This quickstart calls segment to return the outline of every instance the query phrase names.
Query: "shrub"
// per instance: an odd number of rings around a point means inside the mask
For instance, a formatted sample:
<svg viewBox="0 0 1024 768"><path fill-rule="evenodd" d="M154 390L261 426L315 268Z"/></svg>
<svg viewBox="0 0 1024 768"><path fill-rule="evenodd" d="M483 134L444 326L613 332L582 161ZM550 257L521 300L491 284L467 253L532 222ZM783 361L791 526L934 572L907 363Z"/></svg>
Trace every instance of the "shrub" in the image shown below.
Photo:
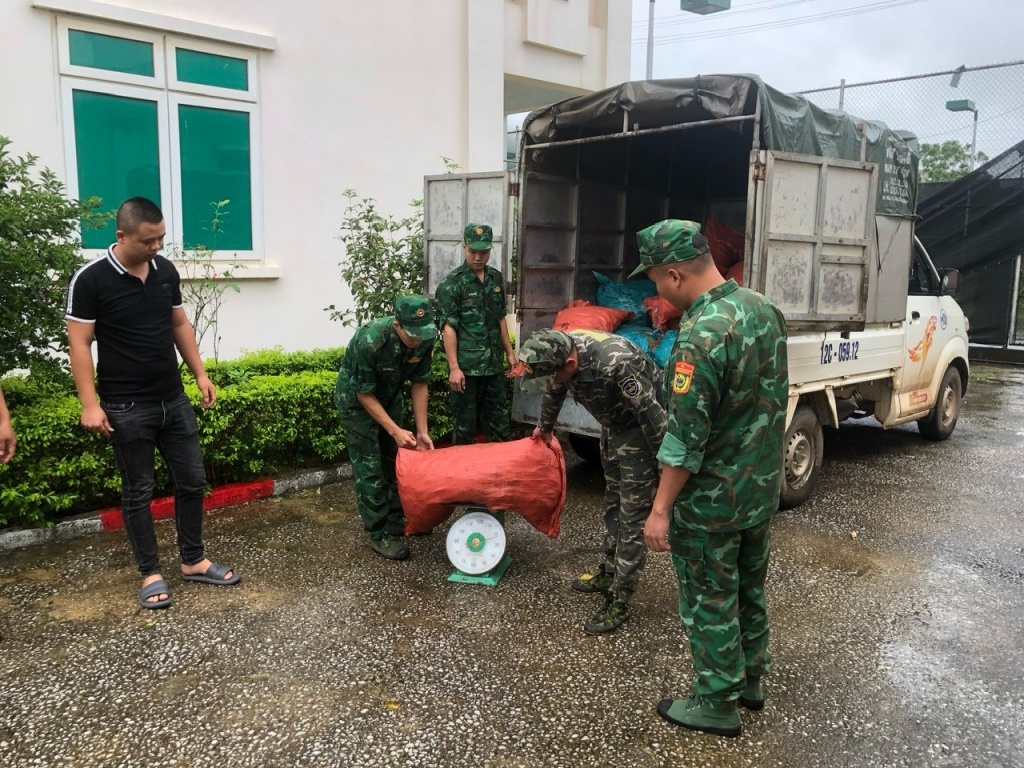
<svg viewBox="0 0 1024 768"><path fill-rule="evenodd" d="M35 170L37 158L30 154L13 158L6 150L11 141L0 135L0 272L3 276L0 286L0 375L17 368L53 369L65 364L57 353L68 351L64 323L64 305L67 286L72 274L82 263L77 232L79 226L93 226L104 219L95 213L99 200L93 197L81 202L67 199L63 183L48 169Z"/></svg>
<svg viewBox="0 0 1024 768"><path fill-rule="evenodd" d="M218 384L218 397L214 408L201 409L198 390L190 377L186 377L186 390L196 410L208 480L213 485L249 480L300 468L338 461L346 457L344 432L333 402L336 375L345 350L337 348L293 353L271 350L255 352L238 359L209 366L210 377ZM107 440L79 427L80 407L70 376L7 377L2 383L19 439L18 452L10 465L0 465L0 526L44 527L62 516L120 504L120 482L112 448ZM428 407L430 431L436 443L447 439L453 426L449 404L448 369L443 353L435 353L432 365ZM158 458L156 473L157 495L166 495L172 489L168 472ZM406 427L412 428L411 404L406 396Z"/></svg>
<svg viewBox="0 0 1024 768"><path fill-rule="evenodd" d="M272 376L309 371L338 371L344 356L344 347L287 353L279 349L269 349L248 353L234 360L216 363L206 362L207 372L211 379L218 387L240 382L252 376Z"/></svg>

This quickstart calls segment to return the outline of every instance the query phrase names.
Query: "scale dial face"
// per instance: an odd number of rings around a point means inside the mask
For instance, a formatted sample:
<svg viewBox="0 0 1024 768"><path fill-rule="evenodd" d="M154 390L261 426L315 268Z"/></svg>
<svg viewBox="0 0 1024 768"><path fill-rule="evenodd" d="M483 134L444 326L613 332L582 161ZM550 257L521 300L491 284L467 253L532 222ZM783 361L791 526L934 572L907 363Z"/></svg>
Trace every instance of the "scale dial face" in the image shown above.
<svg viewBox="0 0 1024 768"><path fill-rule="evenodd" d="M504 529L495 517L485 512L468 512L458 519L450 528L447 536L446 547L450 562L463 573L474 575L484 574L495 568L501 561L505 551L506 541Z"/></svg>

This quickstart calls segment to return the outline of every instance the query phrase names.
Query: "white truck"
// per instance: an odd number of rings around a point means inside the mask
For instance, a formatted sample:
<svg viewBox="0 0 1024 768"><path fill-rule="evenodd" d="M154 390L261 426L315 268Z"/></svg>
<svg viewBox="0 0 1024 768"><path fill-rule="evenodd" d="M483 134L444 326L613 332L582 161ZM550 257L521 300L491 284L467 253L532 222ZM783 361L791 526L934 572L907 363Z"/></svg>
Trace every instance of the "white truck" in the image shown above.
<svg viewBox="0 0 1024 768"><path fill-rule="evenodd" d="M822 426L838 427L845 418L873 416L886 428L916 420L923 437L943 441L953 432L968 379L967 320L954 299L959 276L954 269L939 274L914 234L917 164L913 138L874 123L815 107L804 98L780 93L752 76L715 75L684 79L634 82L560 102L531 114L525 122L516 184L501 173L427 177L425 195L428 290L461 258L457 245L466 221L496 222L496 246L514 289L520 337L551 324L557 312L575 297L595 301L595 272L622 281L638 262L634 233L665 217L705 221L709 215L744 233L743 284L770 297L787 318L790 392L781 506L794 508L809 497L822 466ZM593 438L600 433L598 423L570 399L563 408L558 426L584 458L596 458ZM536 424L540 398L516 390L512 417ZM509 202L518 198L518 239L513 260L507 234L512 220Z"/></svg>

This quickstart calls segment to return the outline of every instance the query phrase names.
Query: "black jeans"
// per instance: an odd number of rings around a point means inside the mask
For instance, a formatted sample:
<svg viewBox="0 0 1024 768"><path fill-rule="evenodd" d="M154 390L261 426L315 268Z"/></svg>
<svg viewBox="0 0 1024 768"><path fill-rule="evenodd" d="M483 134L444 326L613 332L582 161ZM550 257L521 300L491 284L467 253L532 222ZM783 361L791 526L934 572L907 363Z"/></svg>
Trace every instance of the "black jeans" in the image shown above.
<svg viewBox="0 0 1024 768"><path fill-rule="evenodd" d="M195 413L186 395L182 394L175 398L161 402L118 403L102 401L101 405L113 430L111 439L122 480L122 510L124 525L142 577L160 572L157 545L150 505L154 491L154 448L158 448L171 473L175 488L175 523L182 564L192 565L203 560L202 523L205 472L201 455Z"/></svg>

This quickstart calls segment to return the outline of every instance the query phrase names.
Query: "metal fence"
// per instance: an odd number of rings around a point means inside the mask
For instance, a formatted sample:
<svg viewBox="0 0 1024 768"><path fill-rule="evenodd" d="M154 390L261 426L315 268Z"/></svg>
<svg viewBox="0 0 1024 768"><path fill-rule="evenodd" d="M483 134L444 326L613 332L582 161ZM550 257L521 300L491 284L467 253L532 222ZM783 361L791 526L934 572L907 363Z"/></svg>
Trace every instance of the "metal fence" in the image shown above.
<svg viewBox="0 0 1024 768"><path fill-rule="evenodd" d="M855 83L841 81L840 85L801 91L811 100L823 107L842 110L865 119L880 120L893 129L912 131L921 143L940 144L952 140L971 147L975 115L969 111L949 111L946 102L970 100L977 110L977 151L990 159L1024 139L1024 60L973 67L963 66L953 70L906 77Z"/></svg>

